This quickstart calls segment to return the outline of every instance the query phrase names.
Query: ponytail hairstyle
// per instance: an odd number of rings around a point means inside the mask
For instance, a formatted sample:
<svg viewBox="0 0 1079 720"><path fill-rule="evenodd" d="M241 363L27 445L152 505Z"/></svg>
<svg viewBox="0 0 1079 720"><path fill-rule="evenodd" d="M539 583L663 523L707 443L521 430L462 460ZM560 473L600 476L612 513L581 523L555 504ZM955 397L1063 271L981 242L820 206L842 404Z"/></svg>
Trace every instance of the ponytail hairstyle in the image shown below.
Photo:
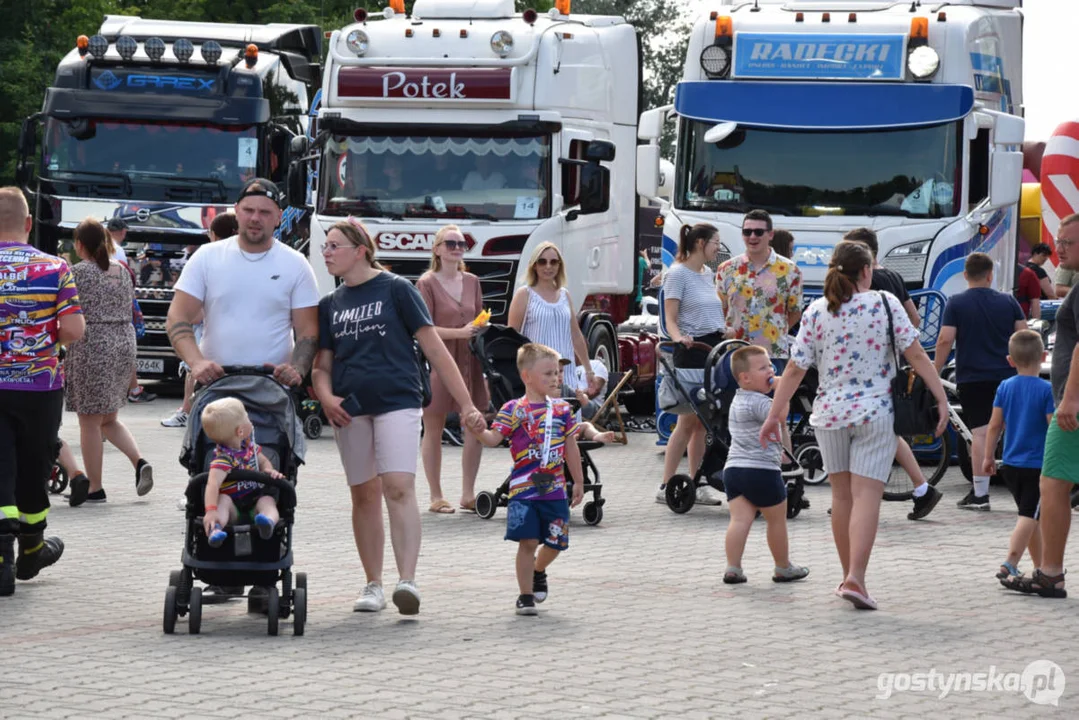
<svg viewBox="0 0 1079 720"><path fill-rule="evenodd" d="M365 249L368 261L372 268L380 270L386 270L376 259L376 251L374 243L365 226L357 220L349 216L347 220L335 223L329 230L338 230L354 247Z"/></svg>
<svg viewBox="0 0 1079 720"><path fill-rule="evenodd" d="M109 236L103 225L97 220L93 218L88 218L81 221L74 231L74 240L81 244L94 263L103 271L108 271L110 266Z"/></svg>
<svg viewBox="0 0 1079 720"><path fill-rule="evenodd" d="M837 314L840 306L851 299L858 290L857 283L862 271L865 267L872 267L872 256L868 247L862 242L845 240L838 243L833 252L824 283L824 295L827 300L827 308L830 313Z"/></svg>
<svg viewBox="0 0 1079 720"><path fill-rule="evenodd" d="M698 242L702 242L706 243L714 236L718 234L718 230L715 226L705 223L699 223L692 226L687 225L683 225L680 231L678 252L676 258L677 262L684 262L697 248Z"/></svg>

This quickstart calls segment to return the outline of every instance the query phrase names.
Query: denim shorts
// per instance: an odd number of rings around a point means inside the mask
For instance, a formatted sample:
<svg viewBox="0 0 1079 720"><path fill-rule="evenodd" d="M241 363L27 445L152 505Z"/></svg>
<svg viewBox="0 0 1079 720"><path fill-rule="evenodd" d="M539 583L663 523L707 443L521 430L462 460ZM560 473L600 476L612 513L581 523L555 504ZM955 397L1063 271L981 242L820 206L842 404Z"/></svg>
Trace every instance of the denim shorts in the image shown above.
<svg viewBox="0 0 1079 720"><path fill-rule="evenodd" d="M724 490L729 502L738 497L743 497L755 507L766 508L780 504L787 499L786 488L780 470L757 468L730 467L723 470Z"/></svg>
<svg viewBox="0 0 1079 720"><path fill-rule="evenodd" d="M539 540L545 545L557 551L563 551L568 548L569 518L569 505L566 499L559 500L509 500L507 507L507 525L505 539L514 541L529 540Z"/></svg>

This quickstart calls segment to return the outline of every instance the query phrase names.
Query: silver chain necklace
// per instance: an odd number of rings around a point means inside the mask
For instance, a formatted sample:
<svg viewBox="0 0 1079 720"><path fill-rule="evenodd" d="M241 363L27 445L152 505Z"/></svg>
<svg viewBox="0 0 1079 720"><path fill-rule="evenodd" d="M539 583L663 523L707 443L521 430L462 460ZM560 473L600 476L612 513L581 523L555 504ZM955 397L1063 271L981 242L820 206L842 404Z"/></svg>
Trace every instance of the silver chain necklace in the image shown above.
<svg viewBox="0 0 1079 720"><path fill-rule="evenodd" d="M273 244L268 250L261 253L254 253L260 256L256 259L252 259L248 257L248 253L241 248L237 241L237 248L245 260L251 263L259 262L266 258L273 250Z"/></svg>

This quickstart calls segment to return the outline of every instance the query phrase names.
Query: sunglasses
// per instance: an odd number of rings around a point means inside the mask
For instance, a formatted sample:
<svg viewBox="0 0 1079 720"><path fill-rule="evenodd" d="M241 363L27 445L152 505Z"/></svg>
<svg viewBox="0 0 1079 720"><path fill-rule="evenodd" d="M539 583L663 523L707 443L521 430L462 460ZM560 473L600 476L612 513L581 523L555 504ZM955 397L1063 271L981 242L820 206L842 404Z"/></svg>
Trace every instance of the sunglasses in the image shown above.
<svg viewBox="0 0 1079 720"><path fill-rule="evenodd" d="M742 235L745 237L749 237L754 235L758 237L762 237L768 230L761 228L742 228Z"/></svg>
<svg viewBox="0 0 1079 720"><path fill-rule="evenodd" d="M561 261L557 258L551 259L541 258L536 261L536 266L543 267L555 267L559 266Z"/></svg>
<svg viewBox="0 0 1079 720"><path fill-rule="evenodd" d="M357 248L358 246L348 243L339 243L329 242L324 244L322 250L323 253L329 252L331 253L336 251L341 248Z"/></svg>
<svg viewBox="0 0 1079 720"><path fill-rule="evenodd" d="M467 248L467 243L463 240L444 240L442 244L448 249L451 250L461 249L463 250Z"/></svg>

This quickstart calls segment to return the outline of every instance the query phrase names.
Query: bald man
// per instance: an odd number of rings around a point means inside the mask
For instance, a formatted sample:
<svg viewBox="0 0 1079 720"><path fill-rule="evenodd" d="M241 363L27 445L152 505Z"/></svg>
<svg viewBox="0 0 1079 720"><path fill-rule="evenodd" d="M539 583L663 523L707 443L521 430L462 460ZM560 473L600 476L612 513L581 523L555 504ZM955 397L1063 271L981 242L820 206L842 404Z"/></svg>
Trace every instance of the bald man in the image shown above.
<svg viewBox="0 0 1079 720"><path fill-rule="evenodd" d="M63 407L63 371L59 355L61 346L79 340L85 331L85 324L72 274L66 262L28 245L32 221L25 199L18 188L4 187L0 189L0 596L11 596L15 590L15 580L29 580L59 559L65 546L58 537L43 537L50 503L44 481L52 467ZM14 538L18 534L19 552L15 555Z"/></svg>

